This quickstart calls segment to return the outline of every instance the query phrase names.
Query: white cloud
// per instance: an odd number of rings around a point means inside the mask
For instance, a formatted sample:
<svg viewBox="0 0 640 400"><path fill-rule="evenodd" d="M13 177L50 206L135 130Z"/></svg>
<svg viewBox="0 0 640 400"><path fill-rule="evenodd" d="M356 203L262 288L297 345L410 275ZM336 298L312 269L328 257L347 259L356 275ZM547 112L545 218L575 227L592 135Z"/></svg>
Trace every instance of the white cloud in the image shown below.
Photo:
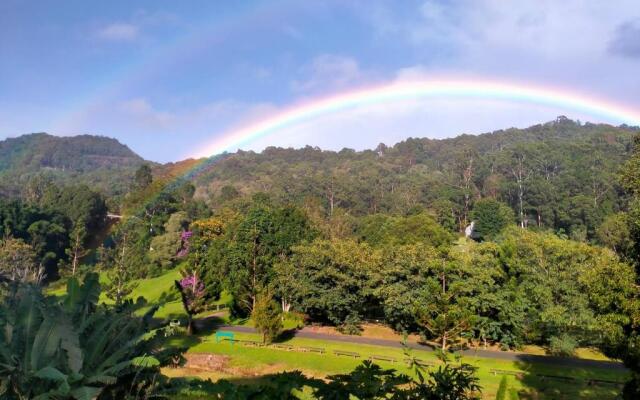
<svg viewBox="0 0 640 400"><path fill-rule="evenodd" d="M297 92L328 91L341 89L353 84L365 78L365 72L361 70L358 62L354 58L337 55L325 54L314 58L310 64L301 68L301 73L305 78L298 80L294 80L291 84L292 89Z"/></svg>
<svg viewBox="0 0 640 400"><path fill-rule="evenodd" d="M139 35L140 31L138 26L130 23L117 22L106 26L98 30L97 35L100 39L115 41L130 41L136 39Z"/></svg>

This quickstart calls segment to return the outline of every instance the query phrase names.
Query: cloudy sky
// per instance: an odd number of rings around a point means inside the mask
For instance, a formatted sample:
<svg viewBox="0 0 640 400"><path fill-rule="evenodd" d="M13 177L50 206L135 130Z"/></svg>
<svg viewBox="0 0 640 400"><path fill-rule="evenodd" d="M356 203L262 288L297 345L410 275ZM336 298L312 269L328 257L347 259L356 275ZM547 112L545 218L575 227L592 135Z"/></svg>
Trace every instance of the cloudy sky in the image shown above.
<svg viewBox="0 0 640 400"><path fill-rule="evenodd" d="M213 140L253 122L269 118L297 104L349 90L408 80L423 80L438 77L500 81L554 88L610 101L640 112L640 1L539 0L506 2L501 0L447 1L347 1L171 1L1 0L0 5L0 139L42 130L59 136L86 133L115 137L143 156L156 161L178 160L195 153ZM307 144L333 149L374 147L379 142L391 144L410 136L443 137L544 122L562 114L585 121L599 118L572 110L536 104L493 99L440 97L357 107L307 120L246 144L242 148L259 150L269 145L298 147Z"/></svg>

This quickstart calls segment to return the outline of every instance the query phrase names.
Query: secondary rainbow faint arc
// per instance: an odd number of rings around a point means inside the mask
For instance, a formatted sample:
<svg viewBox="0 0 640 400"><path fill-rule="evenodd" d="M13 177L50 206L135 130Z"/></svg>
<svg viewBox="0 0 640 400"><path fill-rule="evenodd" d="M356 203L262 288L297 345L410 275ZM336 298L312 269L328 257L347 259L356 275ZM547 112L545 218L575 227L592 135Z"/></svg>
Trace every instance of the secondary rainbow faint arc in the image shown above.
<svg viewBox="0 0 640 400"><path fill-rule="evenodd" d="M394 83L352 91L318 99L294 106L269 118L223 134L196 153L194 157L207 157L230 151L259 138L275 133L279 130L319 116L355 107L412 99L444 97L459 98L475 98L489 100L504 100L553 106L575 111L612 122L625 123L631 125L640 125L640 113L629 108L606 101L557 89L514 84L510 84L482 81L450 80L429 80Z"/></svg>

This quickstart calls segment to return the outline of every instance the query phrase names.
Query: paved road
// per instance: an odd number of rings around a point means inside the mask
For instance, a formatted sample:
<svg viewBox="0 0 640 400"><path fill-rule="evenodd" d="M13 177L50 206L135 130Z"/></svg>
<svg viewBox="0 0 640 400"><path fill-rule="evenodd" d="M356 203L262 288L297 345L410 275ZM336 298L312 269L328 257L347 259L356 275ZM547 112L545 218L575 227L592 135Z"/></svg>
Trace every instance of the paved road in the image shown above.
<svg viewBox="0 0 640 400"><path fill-rule="evenodd" d="M542 363L551 364L556 366L577 367L588 367L605 368L621 370L626 370L622 363L616 362L547 356L477 349L473 350L462 350L460 353L466 356L521 362L524 363ZM293 336L300 338L305 338L348 343L373 345L396 348L403 348L400 342L393 340L321 333L311 331L308 329L304 328L300 330L294 331ZM224 326L218 326L220 330L232 331L242 333L256 333L255 329L251 327L222 325ZM407 344L410 348L427 351L434 351L434 347L411 342Z"/></svg>

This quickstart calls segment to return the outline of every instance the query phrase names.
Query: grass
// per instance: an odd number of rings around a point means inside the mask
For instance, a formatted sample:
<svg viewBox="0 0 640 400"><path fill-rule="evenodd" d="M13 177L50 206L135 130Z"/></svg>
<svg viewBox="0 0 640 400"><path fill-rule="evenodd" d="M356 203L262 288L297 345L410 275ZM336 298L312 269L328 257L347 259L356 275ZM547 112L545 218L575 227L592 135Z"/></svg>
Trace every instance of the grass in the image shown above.
<svg viewBox="0 0 640 400"><path fill-rule="evenodd" d="M180 266L153 278L134 280L134 290L129 297L134 300L140 297L144 297L149 305L137 311L140 316L154 306L159 307L153 317L163 319L171 319L184 317L185 314L179 294L175 286L174 281L180 279ZM50 287L47 293L54 296L63 296L66 292L66 285L59 284L53 287ZM224 291L219 300L210 303L211 306L226 304L231 300L231 296ZM99 277L101 284L105 284L109 282L106 274L100 272ZM111 300L107 298L104 290L100 296L100 302L110 304ZM206 312L202 314L207 314L210 312Z"/></svg>
<svg viewBox="0 0 640 400"><path fill-rule="evenodd" d="M233 345L227 342L216 344L211 334L196 338L177 337L168 342L173 345L189 347L189 352L218 354L231 357L229 367L237 371L244 371L247 377L280 371L300 370L308 375L318 377L351 371L363 360L372 355L395 357L399 362L375 361L385 368L393 368L405 373L410 373L402 360L405 356L402 349L360 344L333 342L313 339L297 338L288 339L282 342L295 347L322 347L326 349L326 354L305 353L283 350L267 347L246 347L237 343ZM509 388L519 391L521 399L594 399L603 400L615 398L620 389L613 386L587 386L586 379L601 379L623 382L626 378L626 373L617 370L597 368L571 368L542 364L531 364L466 356L461 360L475 366L483 391L483 398L494 399L502 376L492 374L491 369L522 371L525 377L520 380L513 377L508 377ZM567 383L549 380L542 380L537 374L573 377L583 381ZM438 362L434 353L420 350L412 350L411 355L425 361ZM333 355L334 350L356 352L362 355L360 359ZM236 333L236 338L260 341L259 335ZM213 376L225 377L219 372L212 372Z"/></svg>

